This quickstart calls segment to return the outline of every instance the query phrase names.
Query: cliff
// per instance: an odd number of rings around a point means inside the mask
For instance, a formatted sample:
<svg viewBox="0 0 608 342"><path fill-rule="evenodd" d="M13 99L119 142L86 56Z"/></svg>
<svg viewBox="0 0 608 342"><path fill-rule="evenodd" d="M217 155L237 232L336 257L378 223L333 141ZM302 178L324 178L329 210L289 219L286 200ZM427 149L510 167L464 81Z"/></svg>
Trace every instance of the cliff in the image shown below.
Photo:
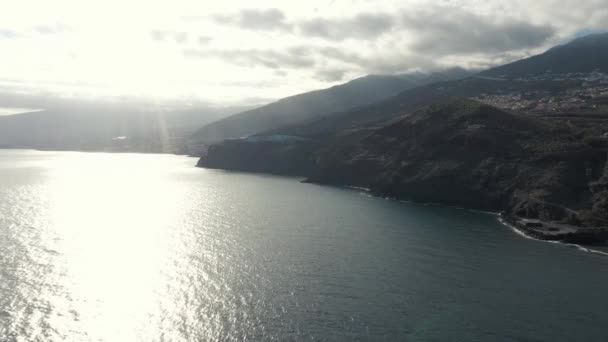
<svg viewBox="0 0 608 342"><path fill-rule="evenodd" d="M471 77L407 89L389 98L340 112L326 113L321 112L261 131L260 136L295 136L306 140L277 142L243 139L229 141L213 146L200 162L200 166L307 176L309 182L370 188L376 195L427 202L434 202L504 212L504 219L534 236L552 240L593 242L606 240L608 221L608 110L606 99L608 79L605 53L608 48L608 33L583 37L539 55L485 71Z"/></svg>
<svg viewBox="0 0 608 342"><path fill-rule="evenodd" d="M608 170L606 166L608 139L595 135L604 124L595 121L593 133L584 127L577 127L567 120L553 120L506 112L491 106L465 99L451 99L369 128L342 131L322 138L291 143L250 142L243 140L231 141L212 147L207 156L201 159L201 166L308 176L308 182L345 186L367 187L376 195L417 201L441 203L494 211L503 211L512 222L517 223L524 219L544 222L534 229L540 234L558 240L565 240L563 235L555 234L557 227L583 232L583 228L608 226Z"/></svg>
<svg viewBox="0 0 608 342"><path fill-rule="evenodd" d="M234 140L227 140L221 143L210 146L205 156L198 161L197 166L200 167L240 171L301 176L305 176L311 172L312 165L309 159L316 145L310 141L292 141L288 142L260 140L232 139Z"/></svg>

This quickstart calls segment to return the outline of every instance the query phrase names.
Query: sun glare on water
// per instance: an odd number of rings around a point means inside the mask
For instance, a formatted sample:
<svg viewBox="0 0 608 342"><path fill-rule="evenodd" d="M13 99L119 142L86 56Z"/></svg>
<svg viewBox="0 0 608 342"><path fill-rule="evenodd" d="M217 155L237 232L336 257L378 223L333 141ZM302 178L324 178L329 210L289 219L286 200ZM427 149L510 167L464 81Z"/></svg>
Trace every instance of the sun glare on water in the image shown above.
<svg viewBox="0 0 608 342"><path fill-rule="evenodd" d="M151 321L159 321L156 298L162 298L166 277L171 277L167 263L170 259L171 229L178 223L177 216L188 204L179 202L184 190L163 176L163 172L142 172L141 168L154 168L163 169L163 163L153 162L147 156L102 154L98 155L88 155L74 154L67 164L63 159L61 166L53 169L48 176L52 179L48 188L50 216L46 239L56 245L48 248L63 251L60 274L67 280L65 294L69 294L72 307L67 309L62 315L54 316L56 320L64 320L63 324L79 326L78 331L87 331L91 340L116 341L146 340L147 327ZM62 298L57 304L66 303Z"/></svg>

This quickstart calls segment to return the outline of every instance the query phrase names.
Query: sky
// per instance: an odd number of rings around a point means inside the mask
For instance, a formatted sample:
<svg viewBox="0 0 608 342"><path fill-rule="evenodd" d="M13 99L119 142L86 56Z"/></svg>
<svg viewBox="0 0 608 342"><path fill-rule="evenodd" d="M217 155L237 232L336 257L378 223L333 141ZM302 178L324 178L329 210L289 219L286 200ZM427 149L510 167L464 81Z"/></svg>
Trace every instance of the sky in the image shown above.
<svg viewBox="0 0 608 342"><path fill-rule="evenodd" d="M302 92L331 86L368 74L395 74L416 71L434 71L456 66L474 69L482 69L538 53L585 33L608 30L608 3L604 0L467 0L373 0L309 0L305 1L241 0L208 1L202 0L52 0L18 0L5 3L0 14L0 92L25 94L36 93L71 97L138 97L158 99L195 99L224 105L261 103Z"/></svg>

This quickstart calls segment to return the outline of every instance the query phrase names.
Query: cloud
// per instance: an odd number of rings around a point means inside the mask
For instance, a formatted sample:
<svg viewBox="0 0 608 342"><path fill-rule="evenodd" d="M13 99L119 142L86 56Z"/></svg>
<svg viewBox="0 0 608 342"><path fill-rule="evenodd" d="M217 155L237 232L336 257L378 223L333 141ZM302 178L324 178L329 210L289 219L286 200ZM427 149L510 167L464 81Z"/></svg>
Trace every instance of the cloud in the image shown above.
<svg viewBox="0 0 608 342"><path fill-rule="evenodd" d="M492 66L528 56L565 39L564 29L551 19L551 15L541 15L549 3L556 7L556 0L537 0L545 5L535 2L526 13L521 12L521 0L514 0L515 4L491 1L473 4L463 0L450 0L441 4L413 3L407 6L387 6L345 7L339 11L315 12L315 17L309 17L292 10L287 6L276 9L245 9L237 12L209 17L215 25L236 27L244 31L274 31L283 35L281 40L268 42L266 36L253 34L241 42L244 46L227 46L215 51L191 50L182 52L187 57L214 58L230 64L245 67L259 67L281 70L297 69L307 73L311 79L327 82L338 82L348 75L361 75L371 73L398 73L416 70L429 71L456 66L478 69ZM586 12L593 14L593 18L604 18L602 11L597 12L599 1L592 6L583 6ZM556 17L579 21L581 13L576 12L579 19L574 20L561 11ZM286 46L286 42L300 44L290 48Z"/></svg>
<svg viewBox="0 0 608 342"><path fill-rule="evenodd" d="M334 19L318 18L301 22L298 26L301 34L305 36L322 38L335 41L340 41L351 38L356 39L372 39L378 37L392 29L395 23L395 18L391 15L379 13L362 13L353 17L345 19Z"/></svg>
<svg viewBox="0 0 608 342"><path fill-rule="evenodd" d="M528 19L550 23L558 29L559 33L562 38L571 38L571 34L585 29L602 30L608 29L608 7L605 0L537 0L533 1L525 0L512 0L512 6L519 8L524 8L529 14Z"/></svg>
<svg viewBox="0 0 608 342"><path fill-rule="evenodd" d="M180 44L184 44L188 42L189 36L187 32L175 32L173 35L173 37L176 43Z"/></svg>
<svg viewBox="0 0 608 342"><path fill-rule="evenodd" d="M166 39L167 33L168 32L157 30L155 30L150 33L152 37L153 40L158 41L163 41Z"/></svg>
<svg viewBox="0 0 608 342"><path fill-rule="evenodd" d="M198 39L198 44L201 45L206 45L210 43L213 39L211 37L205 36L199 36Z"/></svg>
<svg viewBox="0 0 608 342"><path fill-rule="evenodd" d="M311 37L320 37L338 44L317 47L313 50L324 63L317 63L318 67L314 70L313 77L319 80L330 82L340 80L347 74L386 73L397 73L415 70L431 71L448 67L459 66L476 69L491 66L524 57L532 50L540 48L557 35L557 31L553 26L509 18L500 19L453 7L441 6L427 6L423 8L397 11L393 14L363 13L343 20L316 19L302 23L298 26L301 34Z"/></svg>
<svg viewBox="0 0 608 342"><path fill-rule="evenodd" d="M6 38L10 39L14 38L18 38L22 36L19 32L13 30L7 29L0 29L0 38Z"/></svg>
<svg viewBox="0 0 608 342"><path fill-rule="evenodd" d="M401 24L406 30L414 32L413 36L415 40L411 47L412 51L436 55L470 54L477 53L499 53L522 49L538 47L556 34L556 29L548 25L537 25L519 20L503 20L502 22L490 17L483 17L473 13L453 8L435 7L416 12L404 12L401 17ZM449 13L449 15L440 15L443 13Z"/></svg>
<svg viewBox="0 0 608 342"><path fill-rule="evenodd" d="M184 57L207 59L212 58L241 67L260 67L277 70L288 69L311 70L315 79L327 82L341 81L346 75L352 71L367 73L394 73L422 67L430 69L437 67L431 59L414 55L408 55L396 52L391 54L364 54L353 52L330 46L296 46L279 50L269 49L236 49L220 50L186 49L182 50Z"/></svg>
<svg viewBox="0 0 608 342"><path fill-rule="evenodd" d="M387 74L403 72L412 69L418 69L431 70L439 67L433 59L425 56L396 51L389 52L379 52L367 54L363 54L358 52L346 51L342 49L334 47L324 47L319 50L319 53L324 59L336 61L350 67L349 69L365 73L374 73Z"/></svg>
<svg viewBox="0 0 608 342"><path fill-rule="evenodd" d="M243 29L252 30L268 31L277 30L291 30L291 25L286 22L286 17L284 13L277 9L245 9L235 14L229 15L218 15L214 17L216 23L227 25L236 26Z"/></svg>
<svg viewBox="0 0 608 342"><path fill-rule="evenodd" d="M370 40L377 39L383 35L392 32L396 32L405 36L410 36L414 42L411 46L412 50L428 53L451 54L488 52L493 53L502 52L539 46L556 34L557 30L549 25L538 25L521 20L501 20L488 16L483 16L467 11L453 7L441 6L428 6L424 8L408 11L404 10L395 14L379 13L360 13L350 18L340 19L317 18L298 23L299 33L306 37L317 37L332 41L342 41L348 39Z"/></svg>
<svg viewBox="0 0 608 342"><path fill-rule="evenodd" d="M60 34L65 32L68 31L68 28L62 25L56 24L58 25L39 25L34 27L34 30L38 33L42 35L47 35Z"/></svg>
<svg viewBox="0 0 608 342"><path fill-rule="evenodd" d="M153 40L160 42L165 42L172 41L178 44L187 44L190 38L190 34L187 32L174 32L158 30L154 30L150 32L150 33ZM198 39L199 44L203 44L203 43L207 38L206 44L212 39L208 37L199 36Z"/></svg>
<svg viewBox="0 0 608 342"><path fill-rule="evenodd" d="M326 82L335 82L342 81L344 78L347 72L347 70L341 69L320 69L315 72L315 78L321 81Z"/></svg>
<svg viewBox="0 0 608 342"><path fill-rule="evenodd" d="M212 50L201 50L187 49L183 51L184 56L191 58L216 58L222 61L227 62L244 67L263 67L272 69L291 68L300 69L313 67L316 63L305 47L296 47L287 49L283 52L273 50L251 49Z"/></svg>

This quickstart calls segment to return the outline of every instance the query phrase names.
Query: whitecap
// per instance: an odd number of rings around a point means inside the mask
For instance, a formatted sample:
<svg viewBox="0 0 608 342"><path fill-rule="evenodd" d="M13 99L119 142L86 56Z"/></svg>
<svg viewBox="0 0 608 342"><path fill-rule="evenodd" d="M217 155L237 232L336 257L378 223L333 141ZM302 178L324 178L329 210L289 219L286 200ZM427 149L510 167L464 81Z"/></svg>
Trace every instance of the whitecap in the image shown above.
<svg viewBox="0 0 608 342"><path fill-rule="evenodd" d="M608 253L598 250L588 248L578 244L568 243L557 241L543 240L535 238L527 234L523 231L505 221L502 217L498 217L498 221L509 228L514 232L519 235L525 238L541 242L563 245L564 246L573 247L583 252L601 255L604 256L608 256Z"/></svg>

